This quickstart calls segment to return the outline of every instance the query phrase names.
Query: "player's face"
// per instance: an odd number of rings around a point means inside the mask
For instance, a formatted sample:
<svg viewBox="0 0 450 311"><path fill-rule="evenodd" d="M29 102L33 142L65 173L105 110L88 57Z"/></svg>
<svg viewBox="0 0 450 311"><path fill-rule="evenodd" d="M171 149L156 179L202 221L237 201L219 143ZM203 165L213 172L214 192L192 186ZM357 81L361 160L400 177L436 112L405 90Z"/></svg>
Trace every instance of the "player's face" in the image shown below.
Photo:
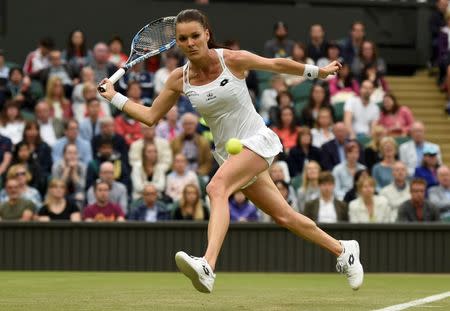
<svg viewBox="0 0 450 311"><path fill-rule="evenodd" d="M176 41L178 46L186 56L190 60L198 58L206 54L208 49L209 32L198 22L192 21L193 22L181 23L176 24Z"/></svg>

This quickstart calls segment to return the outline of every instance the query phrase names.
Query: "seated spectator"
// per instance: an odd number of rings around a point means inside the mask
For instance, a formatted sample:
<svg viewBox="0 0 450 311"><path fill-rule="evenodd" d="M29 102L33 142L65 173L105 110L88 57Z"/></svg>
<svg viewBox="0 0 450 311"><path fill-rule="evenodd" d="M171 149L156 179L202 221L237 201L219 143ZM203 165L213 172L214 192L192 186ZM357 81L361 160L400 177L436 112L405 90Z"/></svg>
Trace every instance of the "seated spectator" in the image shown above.
<svg viewBox="0 0 450 311"><path fill-rule="evenodd" d="M327 51L328 43L325 39L325 32L321 24L314 24L310 26L309 38L309 42L307 46L307 51L308 55L312 58L315 63L321 58L325 57L327 55Z"/></svg>
<svg viewBox="0 0 450 311"><path fill-rule="evenodd" d="M359 179L357 187L358 191L358 197L349 203L349 221L352 223L370 223L391 222L391 216L388 203L386 197L375 195L375 182L373 178L369 177Z"/></svg>
<svg viewBox="0 0 450 311"><path fill-rule="evenodd" d="M282 92L288 91L288 88L282 76L278 74L272 76L271 81L271 87L263 90L261 95L259 109L259 113L263 118L267 125L269 122L269 112L271 108L277 106L277 96Z"/></svg>
<svg viewBox="0 0 450 311"><path fill-rule="evenodd" d="M164 139L170 142L176 138L182 132L182 128L181 123L178 119L178 110L177 106L173 106L167 113L164 120L161 120L156 127L155 132L157 137Z"/></svg>
<svg viewBox="0 0 450 311"><path fill-rule="evenodd" d="M341 68L335 75L328 76L331 77L328 81L329 82L330 102L333 104L345 102L351 97L359 95L359 84L357 80L353 76L352 72L350 71L350 67L347 63L343 63Z"/></svg>
<svg viewBox="0 0 450 311"><path fill-rule="evenodd" d="M53 147L52 153L52 157L54 164L63 158L63 154L64 146L68 143L72 143L76 144L79 156L81 161L87 166L92 159L92 153L91 144L87 141L83 139L79 136L79 126L77 121L73 119L68 119L64 124L64 137L57 140Z"/></svg>
<svg viewBox="0 0 450 311"><path fill-rule="evenodd" d="M306 64L315 65L314 60L311 59L307 54L307 48L305 44L301 42L295 42L293 46L291 59L299 63ZM283 74L282 75L282 76L286 84L290 87L295 86L305 81L306 79L305 77L297 75Z"/></svg>
<svg viewBox="0 0 450 311"><path fill-rule="evenodd" d="M135 120L123 112L122 114L116 117L114 121L116 133L124 137L127 144L129 146L134 142L142 138L141 126L142 124L138 121ZM130 85L128 90L128 94L134 90L135 86ZM140 102L140 97L139 99L137 102ZM132 84L135 85L137 84ZM137 99L132 99L135 100Z"/></svg>
<svg viewBox="0 0 450 311"><path fill-rule="evenodd" d="M292 198L295 198L295 194L292 194L290 188L291 188L288 183L287 183L283 180L276 180L274 182L277 188L280 192L283 197L286 201L294 210L298 211L298 204L295 199L294 201Z"/></svg>
<svg viewBox="0 0 450 311"><path fill-rule="evenodd" d="M256 207L251 203L241 191L237 191L229 198L230 220L233 222L242 222L257 221L259 217L258 216L258 211Z"/></svg>
<svg viewBox="0 0 450 311"><path fill-rule="evenodd" d="M78 152L76 144L72 143L67 143L64 147L62 159L54 164L52 170L52 177L62 181L65 183L65 188L67 197L70 201L74 201L81 209L85 201L86 175L86 165L79 160Z"/></svg>
<svg viewBox="0 0 450 311"><path fill-rule="evenodd" d="M362 81L368 80L372 82L374 86L374 90L371 95L370 101L377 104L382 103L385 94L389 91L389 87L387 82L384 77L381 73L377 71L376 65L371 64L364 67L362 77Z"/></svg>
<svg viewBox="0 0 450 311"><path fill-rule="evenodd" d="M448 0L437 0L434 7L429 20L430 24L431 36L431 65L435 67L438 62L439 54L438 55L439 49L440 30L446 25L446 18L445 18L448 8Z"/></svg>
<svg viewBox="0 0 450 311"><path fill-rule="evenodd" d="M282 21L275 22L273 29L274 33L274 37L271 39L266 41L264 45L264 56L270 58L275 58L280 57L284 58L292 56L292 52L294 44L294 42L288 38L288 27L286 23Z"/></svg>
<svg viewBox="0 0 450 311"><path fill-rule="evenodd" d="M174 201L178 201L181 197L184 189L187 184L194 183L198 188L199 184L198 177L195 172L187 168L188 165L186 157L181 153L174 155L173 169L172 172L167 175L166 185L166 189L165 193L168 197Z"/></svg>
<svg viewBox="0 0 450 311"><path fill-rule="evenodd" d="M86 141L91 142L95 136L100 134L100 101L96 98L92 98L87 100L86 104L87 106L86 111L87 109L87 117L83 118L79 125L80 137Z"/></svg>
<svg viewBox="0 0 450 311"><path fill-rule="evenodd" d="M410 199L411 198L409 186L409 182L407 180L407 169L404 163L398 161L394 163L392 170L393 182L383 188L382 188L379 194L383 196L388 200L388 204L390 208L391 220L393 222L397 221L398 211L402 203Z"/></svg>
<svg viewBox="0 0 450 311"><path fill-rule="evenodd" d="M348 131L346 127L343 122L337 122L333 127L333 133L335 138L328 142L322 145L321 150L321 167L325 170L331 171L337 165L345 161L345 144L349 141L348 136ZM364 159L363 155L360 155L360 159Z"/></svg>
<svg viewBox="0 0 450 311"><path fill-rule="evenodd" d="M365 163L369 171L371 172L374 165L378 163L382 160L381 153L381 141L386 135L386 129L379 125L376 125L371 128L371 139L364 150L364 155Z"/></svg>
<svg viewBox="0 0 450 311"><path fill-rule="evenodd" d="M439 208L441 220L446 221L450 221L450 170L448 166L442 165L444 166L439 167L437 171L437 175L439 184L428 189L428 197L430 202Z"/></svg>
<svg viewBox="0 0 450 311"><path fill-rule="evenodd" d="M110 192L112 191L111 184L105 181L99 180L94 184L93 189L95 193L95 202L85 207L83 214L83 219L86 221L96 221L100 222L109 221L116 221L120 222L125 220L124 217L125 215L123 211L120 206L110 201Z"/></svg>
<svg viewBox="0 0 450 311"><path fill-rule="evenodd" d="M143 202L131 211L128 218L129 220L150 222L154 222L166 220L171 220L171 211L166 204L158 200L158 191L156 187L151 183L145 183L142 188L142 192Z"/></svg>
<svg viewBox="0 0 450 311"><path fill-rule="evenodd" d="M44 172L39 164L32 157L31 151L29 145L22 142L16 145L13 155L12 165L19 164L23 165L30 174L31 178L28 183L31 187L35 188L39 191L41 195L44 195L47 189L47 179L48 175Z"/></svg>
<svg viewBox="0 0 450 311"><path fill-rule="evenodd" d="M349 142L345 145L345 150L346 160L333 168L332 173L335 179L335 195L338 200L342 200L344 196L353 186L353 182L355 173L360 170L367 168L358 162L360 150L359 144L353 141Z"/></svg>
<svg viewBox="0 0 450 311"><path fill-rule="evenodd" d="M378 124L384 127L387 131L387 135L392 136L406 136L409 134L411 127L414 122L414 118L410 109L406 106L400 106L395 96L391 93L386 93L383 99L383 104L381 110L380 118Z"/></svg>
<svg viewBox="0 0 450 311"><path fill-rule="evenodd" d="M137 162L132 165L131 179L133 187L133 199L138 198L143 190L143 185L146 183L151 182L160 194L164 191L165 187L165 172L163 167L157 163L158 158L158 154L157 150L156 145L152 143L147 143L149 144L145 144L142 150L142 162Z"/></svg>
<svg viewBox="0 0 450 311"><path fill-rule="evenodd" d="M10 139L0 134L0 181L3 179L1 178L8 168L11 162L12 158L12 147L13 147L12 143Z"/></svg>
<svg viewBox="0 0 450 311"><path fill-rule="evenodd" d="M435 205L425 198L427 183L425 180L418 178L414 178L410 184L410 189L411 199L404 202L400 207L398 211L398 222L421 222L440 221L440 214L439 209Z"/></svg>
<svg viewBox="0 0 450 311"><path fill-rule="evenodd" d="M25 128L25 123L22 118L20 114L19 107L19 103L12 101L8 101L4 106L1 113L0 120L0 134L10 139L14 145L20 142L23 136L24 126Z"/></svg>
<svg viewBox="0 0 450 311"><path fill-rule="evenodd" d="M441 158L441 154L439 146L430 142L425 140L425 127L423 123L416 121L411 127L410 135L412 140L404 143L400 145L399 152L399 160L405 163L408 169L408 173L410 176L414 174L416 167L420 166L420 163L422 163L423 157L423 151L426 146L431 146L432 149L437 149L437 155L438 163L441 164L442 162Z"/></svg>
<svg viewBox="0 0 450 311"><path fill-rule="evenodd" d="M414 177L424 179L427 183L427 189L433 186L438 185L437 174L437 170L439 166L438 157L437 159L438 150L435 146L431 145L426 145L423 149L423 156L422 165L416 168L414 175Z"/></svg>
<svg viewBox="0 0 450 311"><path fill-rule="evenodd" d="M128 147L123 137L115 132L114 121L111 117L104 117L100 119L100 134L95 136L92 142L92 148L94 155L97 154L99 145L102 140L107 138L113 140L113 148L114 152L118 152L120 154L121 158L124 163L129 163L128 154Z"/></svg>
<svg viewBox="0 0 450 311"><path fill-rule="evenodd" d="M141 91L141 99L144 105L151 106L154 95L154 78L152 73L144 69L144 63L138 63L129 69L127 72L118 82L119 89L125 93L128 88L128 84L136 82L139 84Z"/></svg>
<svg viewBox="0 0 450 311"><path fill-rule="evenodd" d="M331 107L323 107L319 109L319 110L316 122L315 127L311 129L312 141L312 145L318 148L322 148L322 145L334 139L335 137L333 133L333 120L332 115L333 115Z"/></svg>
<svg viewBox="0 0 450 311"><path fill-rule="evenodd" d="M133 166L136 164L142 163L143 158L142 157L144 145L149 144L153 144L156 146L157 154L157 164L166 174L172 166L173 155L172 154L172 150L167 140L163 138L155 136L155 126L150 127L144 124L143 123L141 129L143 137L131 144L128 155L130 164Z"/></svg>
<svg viewBox="0 0 450 311"><path fill-rule="evenodd" d="M109 51L109 56L108 60L109 62L114 64L116 67L120 68L124 66L127 61L128 57L124 52L123 54L123 43L122 39L118 36L113 36L108 43Z"/></svg>
<svg viewBox="0 0 450 311"><path fill-rule="evenodd" d="M40 135L43 141L51 147L55 145L56 141L64 135L64 122L59 119L51 117L51 112L50 105L44 100L39 101L35 108L36 120L40 127Z"/></svg>
<svg viewBox="0 0 450 311"><path fill-rule="evenodd" d="M79 80L77 76L78 72L69 64L63 63L61 51L57 50L52 50L49 54L49 66L41 71L39 74L41 82L45 89L50 78L56 77L60 78L65 90L65 94L71 95L73 88L75 84L79 83Z"/></svg>
<svg viewBox="0 0 450 311"><path fill-rule="evenodd" d="M8 79L10 67L6 64L4 51L1 48L0 51L0 86L2 86L6 85Z"/></svg>
<svg viewBox="0 0 450 311"><path fill-rule="evenodd" d="M10 178L6 180L5 189L1 191L6 191L6 199L0 203L0 220L14 220L29 221L33 220L34 213L36 209L35 205L31 201L24 199L21 195L21 191L19 183L15 178Z"/></svg>
<svg viewBox="0 0 450 311"><path fill-rule="evenodd" d="M72 107L71 103L67 97L66 98L64 87L63 89L63 84L62 80L57 76L53 76L55 77L50 78L47 84L46 91L46 96L45 101L50 105L51 113L52 117L63 120L73 117Z"/></svg>
<svg viewBox="0 0 450 311"><path fill-rule="evenodd" d="M362 82L360 90L360 96L355 96L350 98L345 102L344 109L344 122L348 129L351 138L354 138L358 136L368 136L372 127L378 122L380 113L379 107L374 103L369 100L373 92L374 87L372 81L366 80Z"/></svg>
<svg viewBox="0 0 450 311"><path fill-rule="evenodd" d="M29 112L33 111L36 98L38 94L33 94L31 85L31 81L29 77L24 75L21 69L17 67L14 67L9 70L8 80L6 84L3 97L7 100L9 99L18 103L20 108L25 110ZM2 104L1 100L0 104Z"/></svg>
<svg viewBox="0 0 450 311"><path fill-rule="evenodd" d="M271 178L273 181L282 180L289 184L290 184L291 179L289 175L289 170L285 161L276 160L270 165L269 170L269 174ZM293 194L294 193L294 189L290 185L290 191L291 189Z"/></svg>
<svg viewBox="0 0 450 311"><path fill-rule="evenodd" d="M312 161L320 162L321 159L320 150L312 145L312 137L311 132L309 128L304 127L300 129L298 138L297 145L291 149L290 149L287 157L287 161L289 168L290 176L294 177L302 174L304 165L305 162Z"/></svg>
<svg viewBox="0 0 450 311"><path fill-rule="evenodd" d="M331 108L329 101L328 95L324 87L320 84L315 84L312 88L309 98L307 106L302 110L301 114L300 123L305 126L312 128L316 122L320 108L327 107Z"/></svg>
<svg viewBox="0 0 450 311"><path fill-rule="evenodd" d="M303 172L302 180L302 184L298 191L297 198L298 196L298 209L301 213L304 210L305 202L314 200L319 197L320 192L319 189L319 183L318 185L319 175L321 170L320 166L317 161L312 160L305 164L305 168Z"/></svg>
<svg viewBox="0 0 450 311"><path fill-rule="evenodd" d="M296 146L298 140L299 128L296 121L294 109L291 107L286 107L281 110L280 119L277 126L272 126L271 129L277 134L280 139L282 143L284 152L287 154L292 148Z"/></svg>
<svg viewBox="0 0 450 311"><path fill-rule="evenodd" d="M364 40L361 45L359 53L357 57L353 59L353 63L351 65L351 70L356 77L359 77L360 81L363 81L362 78L364 72L364 68L370 65L374 65L378 74L385 75L386 73L386 65L385 60L378 56L378 50L374 41Z"/></svg>
<svg viewBox="0 0 450 311"><path fill-rule="evenodd" d="M120 207L124 215L127 213L128 199L127 187L123 184L114 180L114 165L110 162L106 161L100 165L99 174L99 180L108 184L110 189L109 194L109 202L116 204ZM95 194L95 182L94 185L89 188L87 192L87 204L92 204L96 201Z"/></svg>
<svg viewBox="0 0 450 311"><path fill-rule="evenodd" d="M25 60L23 68L24 73L32 77L37 77L40 71L48 67L50 63L48 56L50 52L54 46L54 41L50 38L41 38L38 43L37 49L29 53L28 54Z"/></svg>
<svg viewBox="0 0 450 311"><path fill-rule="evenodd" d="M340 55L340 46L335 42L329 42L327 46L326 55L322 57L317 60L316 65L319 67L324 67L328 65L330 63L334 61L337 61L341 63L343 62L343 58ZM334 75L330 75L327 79L329 80Z"/></svg>
<svg viewBox="0 0 450 311"><path fill-rule="evenodd" d="M54 179L50 181L47 195L43 207L39 210L38 217L39 221L67 220L70 221L81 221L81 216L80 211L76 204L72 201L65 198L66 187L66 183L62 180L58 179Z"/></svg>
<svg viewBox="0 0 450 311"><path fill-rule="evenodd" d="M109 62L109 49L107 45L103 42L99 42L94 45L93 51L93 57L88 65L93 69L95 78L95 84L99 84L103 78L112 76L117 69L117 68L113 63Z"/></svg>
<svg viewBox="0 0 450 311"><path fill-rule="evenodd" d="M332 223L348 221L348 208L346 203L338 200L334 197L334 178L332 174L328 172L323 172L319 174L318 183L320 192L318 197L305 203L304 215L316 222L323 223Z"/></svg>
<svg viewBox="0 0 450 311"><path fill-rule="evenodd" d="M294 106L293 97L291 93L287 91L280 91L276 97L277 105L278 106L274 106L269 109L269 118L267 121L267 125L270 126L281 126L280 121L281 123L281 110L285 109L286 108L293 108Z"/></svg>
<svg viewBox="0 0 450 311"><path fill-rule="evenodd" d="M21 198L31 201L38 210L42 204L42 200L41 196L39 192L36 188L30 187L28 184L31 179L31 174L27 170L25 166L21 164L16 164L11 166L8 170L7 174L6 179L16 179L19 189ZM0 203L6 202L9 199L7 191L4 189L0 191Z"/></svg>
<svg viewBox="0 0 450 311"><path fill-rule="evenodd" d="M196 129L198 125L198 117L191 113L185 113L181 119L183 131L180 135L171 142L171 146L173 154L182 153L184 154L188 162L188 170L191 170L195 172L200 176L208 176L212 166L212 157L208 140L196 132Z"/></svg>
<svg viewBox="0 0 450 311"><path fill-rule="evenodd" d="M155 95L159 95L163 88L171 72L179 66L181 57L178 51L173 49L164 53L165 57L165 61L164 65L159 68L156 72L154 78L154 83Z"/></svg>
<svg viewBox="0 0 450 311"><path fill-rule="evenodd" d="M391 183L393 179L393 167L396 161L397 149L397 145L395 141L392 137L384 137L380 143L380 150L382 161L374 165L372 169L372 176L376 182L376 191L378 192L384 187Z"/></svg>
<svg viewBox="0 0 450 311"><path fill-rule="evenodd" d="M87 48L86 39L84 33L80 29L76 29L71 31L68 37L66 49L62 53L62 58L70 65L79 73L82 69L84 67L88 65L88 63L92 61L92 51Z"/></svg>
<svg viewBox="0 0 450 311"><path fill-rule="evenodd" d="M358 170L355 174L353 178L353 187L348 191L346 193L343 199L344 202L348 204L352 201L356 199L358 194L357 187L358 181L362 178L367 177L371 176L370 175L367 169L361 169L363 170Z"/></svg>
<svg viewBox="0 0 450 311"><path fill-rule="evenodd" d="M202 201L200 195L200 191L197 184L186 184L183 189L182 195L177 203L176 201L173 211L173 220L209 220L209 211L205 204Z"/></svg>
<svg viewBox="0 0 450 311"><path fill-rule="evenodd" d="M365 26L363 22L359 21L356 21L351 24L351 28L349 36L342 42L342 55L346 64L352 64L355 57L359 54L362 43L365 38Z"/></svg>

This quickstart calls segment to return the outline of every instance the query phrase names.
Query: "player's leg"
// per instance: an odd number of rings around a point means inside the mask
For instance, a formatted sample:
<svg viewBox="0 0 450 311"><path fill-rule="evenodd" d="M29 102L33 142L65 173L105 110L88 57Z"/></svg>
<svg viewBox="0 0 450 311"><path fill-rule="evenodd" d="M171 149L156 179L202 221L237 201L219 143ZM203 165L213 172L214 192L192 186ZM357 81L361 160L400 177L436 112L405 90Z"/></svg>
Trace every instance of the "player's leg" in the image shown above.
<svg viewBox="0 0 450 311"><path fill-rule="evenodd" d="M282 196L271 179L267 171L259 175L257 180L251 185L243 190L244 194L263 211L272 217L276 223L288 229L297 235L306 239L326 249L337 257L338 262L337 267L338 271L346 274L351 287L356 290L362 285L363 279L363 269L359 259L359 244L355 241L338 241L316 226L314 221L299 213L293 210Z"/></svg>

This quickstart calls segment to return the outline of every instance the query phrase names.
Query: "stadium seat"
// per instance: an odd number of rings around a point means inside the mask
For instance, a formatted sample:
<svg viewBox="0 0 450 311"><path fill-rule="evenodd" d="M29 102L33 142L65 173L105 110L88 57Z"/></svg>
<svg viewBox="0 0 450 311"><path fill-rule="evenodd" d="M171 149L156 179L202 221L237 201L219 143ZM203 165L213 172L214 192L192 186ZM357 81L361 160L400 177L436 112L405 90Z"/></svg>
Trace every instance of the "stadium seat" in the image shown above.
<svg viewBox="0 0 450 311"><path fill-rule="evenodd" d="M266 89L270 88L270 81L273 75L273 73L264 71L256 71L256 74L258 79L258 83L259 91L261 92L265 89Z"/></svg>
<svg viewBox="0 0 450 311"><path fill-rule="evenodd" d="M398 146L399 146L404 143L409 141L412 139L408 136L397 136L399 137L395 137L395 140Z"/></svg>
<svg viewBox="0 0 450 311"><path fill-rule="evenodd" d="M362 147L366 147L366 145L370 142L371 138L370 136L363 135L359 135L357 136L357 140L361 145Z"/></svg>
<svg viewBox="0 0 450 311"><path fill-rule="evenodd" d="M307 101L309 98L313 84L313 81L307 80L297 85L290 88L289 90L291 93L295 102L302 101Z"/></svg>
<svg viewBox="0 0 450 311"><path fill-rule="evenodd" d="M302 185L302 176L300 175L298 175L292 178L291 179L291 185L294 189L296 192Z"/></svg>
<svg viewBox="0 0 450 311"><path fill-rule="evenodd" d="M344 108L345 102L339 102L332 105L334 111L334 115L337 123L338 122L343 121L344 115Z"/></svg>
<svg viewBox="0 0 450 311"><path fill-rule="evenodd" d="M294 107L295 115L299 120L301 117L301 116L303 109L307 106L308 102L307 100L303 100L301 101L297 101L294 103Z"/></svg>

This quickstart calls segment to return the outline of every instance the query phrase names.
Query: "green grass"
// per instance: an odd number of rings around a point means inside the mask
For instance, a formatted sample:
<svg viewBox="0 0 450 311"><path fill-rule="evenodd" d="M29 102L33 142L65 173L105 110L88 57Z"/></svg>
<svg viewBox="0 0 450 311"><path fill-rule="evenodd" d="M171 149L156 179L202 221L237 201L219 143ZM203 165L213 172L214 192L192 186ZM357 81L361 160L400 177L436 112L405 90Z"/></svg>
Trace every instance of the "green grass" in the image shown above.
<svg viewBox="0 0 450 311"><path fill-rule="evenodd" d="M242 273L219 273L216 281L214 293L210 295L197 293L191 285L189 280L179 273L103 273L81 272L0 272L0 311L28 310L65 311L78 310L239 310L370 310L410 301L450 290L450 275L367 274L363 288L354 293L348 286L344 277L336 274L284 274ZM450 310L450 298L412 309Z"/></svg>

